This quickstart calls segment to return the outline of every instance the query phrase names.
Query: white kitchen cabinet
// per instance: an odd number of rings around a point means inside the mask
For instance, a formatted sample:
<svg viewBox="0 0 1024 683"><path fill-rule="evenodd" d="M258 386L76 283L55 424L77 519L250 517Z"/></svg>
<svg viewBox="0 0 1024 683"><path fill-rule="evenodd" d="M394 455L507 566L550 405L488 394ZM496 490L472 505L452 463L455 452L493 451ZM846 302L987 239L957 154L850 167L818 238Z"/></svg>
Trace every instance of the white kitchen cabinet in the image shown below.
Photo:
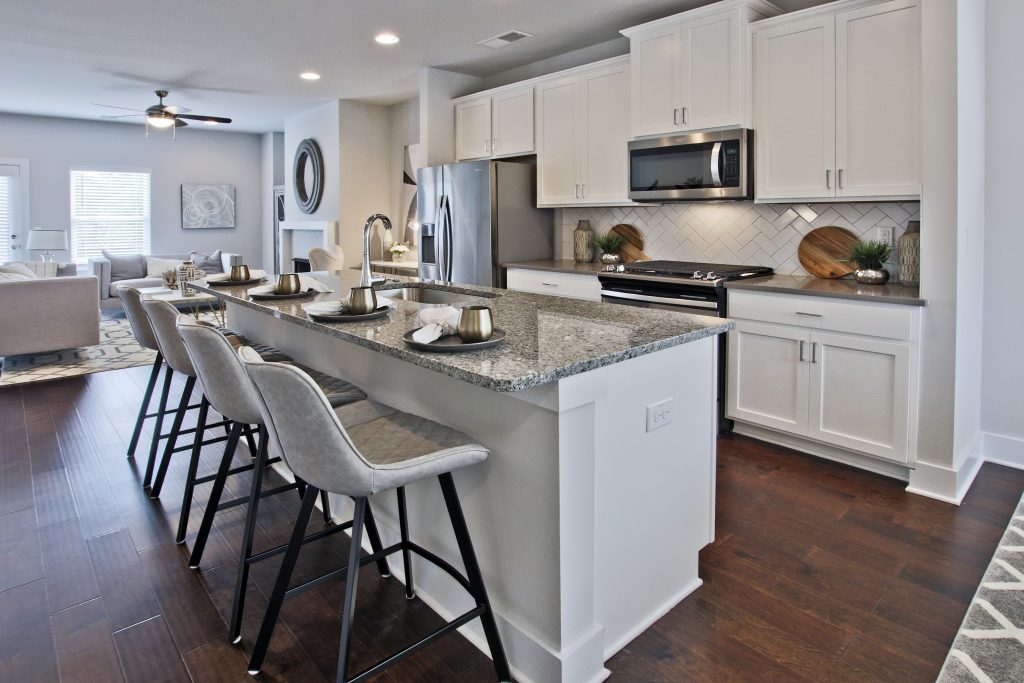
<svg viewBox="0 0 1024 683"><path fill-rule="evenodd" d="M728 369L729 385L727 409L731 418L795 433L806 433L808 423L809 369L803 361L809 345L809 333L804 329L747 321L737 321L736 329L728 335Z"/></svg>
<svg viewBox="0 0 1024 683"><path fill-rule="evenodd" d="M596 274L579 274L537 270L522 268L508 268L506 274L506 289L597 301L601 300L601 290L599 280Z"/></svg>
<svg viewBox="0 0 1024 683"><path fill-rule="evenodd" d="M577 125L577 103L579 87L578 78L570 76L537 85L537 161L538 205L573 205L579 201L579 191L577 155L580 136Z"/></svg>
<svg viewBox="0 0 1024 683"><path fill-rule="evenodd" d="M840 198L864 200L914 199L920 196L919 71L919 20L916 0L892 0L883 3L849 0L753 24L754 126L756 130L755 197L757 201L816 201Z"/></svg>
<svg viewBox="0 0 1024 683"><path fill-rule="evenodd" d="M630 40L632 80L632 135L636 137L666 134L720 127L747 125L745 98L747 83L747 27L749 22L778 14L778 8L758 0L727 0L622 31Z"/></svg>
<svg viewBox="0 0 1024 683"><path fill-rule="evenodd" d="M455 129L456 157L458 161L485 158L498 158L532 153L534 149L534 113L533 86L501 89L485 94L471 96L455 101Z"/></svg>

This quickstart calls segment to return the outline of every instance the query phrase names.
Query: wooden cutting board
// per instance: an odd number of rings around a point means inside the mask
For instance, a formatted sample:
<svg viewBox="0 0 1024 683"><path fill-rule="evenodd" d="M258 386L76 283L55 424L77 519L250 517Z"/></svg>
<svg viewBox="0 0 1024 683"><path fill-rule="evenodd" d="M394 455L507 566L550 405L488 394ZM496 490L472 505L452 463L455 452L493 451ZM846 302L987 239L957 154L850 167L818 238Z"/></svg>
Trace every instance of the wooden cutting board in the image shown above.
<svg viewBox="0 0 1024 683"><path fill-rule="evenodd" d="M804 269L812 276L831 279L842 277L856 271L856 265L850 261L845 261L849 256L852 245L856 244L859 238L849 230L835 226L826 226L811 231L801 241L798 248L798 258Z"/></svg>
<svg viewBox="0 0 1024 683"><path fill-rule="evenodd" d="M650 260L650 258L644 251L644 238L642 234L635 226L628 224L618 224L609 229L609 234L615 234L624 238L625 242L619 252L624 262L629 263L640 260Z"/></svg>

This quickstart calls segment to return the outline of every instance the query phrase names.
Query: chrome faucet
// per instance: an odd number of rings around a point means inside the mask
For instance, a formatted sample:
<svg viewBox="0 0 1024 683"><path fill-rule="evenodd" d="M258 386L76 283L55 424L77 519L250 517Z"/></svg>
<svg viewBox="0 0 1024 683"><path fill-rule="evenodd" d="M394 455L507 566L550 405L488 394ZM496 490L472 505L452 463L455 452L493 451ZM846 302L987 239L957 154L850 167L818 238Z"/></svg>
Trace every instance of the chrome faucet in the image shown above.
<svg viewBox="0 0 1024 683"><path fill-rule="evenodd" d="M373 225L377 220L381 220L386 231L392 228L391 220L385 215L377 213L370 216L364 225L363 239L362 266L360 285L364 287L370 286L375 282L383 281L385 277L378 277L374 278L371 274L370 261L370 236Z"/></svg>

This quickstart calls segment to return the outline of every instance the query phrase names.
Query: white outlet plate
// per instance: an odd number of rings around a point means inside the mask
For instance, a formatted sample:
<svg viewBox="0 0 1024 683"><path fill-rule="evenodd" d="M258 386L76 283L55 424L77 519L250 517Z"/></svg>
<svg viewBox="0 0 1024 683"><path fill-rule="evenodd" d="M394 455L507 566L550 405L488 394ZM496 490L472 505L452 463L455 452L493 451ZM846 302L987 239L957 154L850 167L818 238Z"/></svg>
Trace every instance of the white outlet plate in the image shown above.
<svg viewBox="0 0 1024 683"><path fill-rule="evenodd" d="M673 399L669 398L662 401L647 406L646 415L646 431L650 432L670 424L673 420Z"/></svg>
<svg viewBox="0 0 1024 683"><path fill-rule="evenodd" d="M876 241L891 245L894 243L894 228L891 226L876 226Z"/></svg>

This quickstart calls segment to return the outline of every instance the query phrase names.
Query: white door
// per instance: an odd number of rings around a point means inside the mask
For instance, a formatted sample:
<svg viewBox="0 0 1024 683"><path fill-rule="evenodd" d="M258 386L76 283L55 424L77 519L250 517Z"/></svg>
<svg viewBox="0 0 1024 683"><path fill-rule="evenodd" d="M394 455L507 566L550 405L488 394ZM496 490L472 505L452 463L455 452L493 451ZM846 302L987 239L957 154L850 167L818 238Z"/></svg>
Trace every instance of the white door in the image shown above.
<svg viewBox="0 0 1024 683"><path fill-rule="evenodd" d="M455 123L456 133L456 159L461 160L483 158L489 157L491 153L491 100L489 96L480 99L457 103L456 108L456 119Z"/></svg>
<svg viewBox="0 0 1024 683"><path fill-rule="evenodd" d="M22 260L22 237L21 233L22 219L22 212L28 207L22 207L21 166L0 164L0 263L16 260Z"/></svg>
<svg viewBox="0 0 1024 683"><path fill-rule="evenodd" d="M577 152L578 146L577 95L579 80L574 76L537 85L537 159L538 205L572 205L580 202L580 182L577 178Z"/></svg>
<svg viewBox="0 0 1024 683"><path fill-rule="evenodd" d="M681 30L682 62L680 122L684 130L694 130L740 124L742 115L743 36L739 13L733 11L684 24Z"/></svg>
<svg viewBox="0 0 1024 683"><path fill-rule="evenodd" d="M732 418L800 435L806 435L808 414L809 332L795 328L741 320L737 320L735 329L728 333L728 362L727 415Z"/></svg>
<svg viewBox="0 0 1024 683"><path fill-rule="evenodd" d="M679 130L680 86L681 63L680 32L679 28L671 28L631 38L632 90L632 136L641 136L674 132Z"/></svg>
<svg viewBox="0 0 1024 683"><path fill-rule="evenodd" d="M775 199L825 199L835 195L835 21L833 15L770 28L755 33L755 61L754 65L756 153L755 158L756 198L760 200Z"/></svg>
<svg viewBox="0 0 1024 683"><path fill-rule="evenodd" d="M919 28L918 11L915 0L893 1L836 14L837 197L915 196L920 194L919 123Z"/></svg>
<svg viewBox="0 0 1024 683"><path fill-rule="evenodd" d="M810 413L807 436L818 440L902 463L907 462L908 447L910 344L835 334L812 333L810 356Z"/></svg>
<svg viewBox="0 0 1024 683"><path fill-rule="evenodd" d="M580 141L577 154L579 161L580 196L584 204L619 203L628 201L629 76L629 64L624 62L617 66L580 75L579 98Z"/></svg>
<svg viewBox="0 0 1024 683"><path fill-rule="evenodd" d="M492 155L496 157L526 154L534 151L534 104L533 87L496 94L492 99Z"/></svg>

